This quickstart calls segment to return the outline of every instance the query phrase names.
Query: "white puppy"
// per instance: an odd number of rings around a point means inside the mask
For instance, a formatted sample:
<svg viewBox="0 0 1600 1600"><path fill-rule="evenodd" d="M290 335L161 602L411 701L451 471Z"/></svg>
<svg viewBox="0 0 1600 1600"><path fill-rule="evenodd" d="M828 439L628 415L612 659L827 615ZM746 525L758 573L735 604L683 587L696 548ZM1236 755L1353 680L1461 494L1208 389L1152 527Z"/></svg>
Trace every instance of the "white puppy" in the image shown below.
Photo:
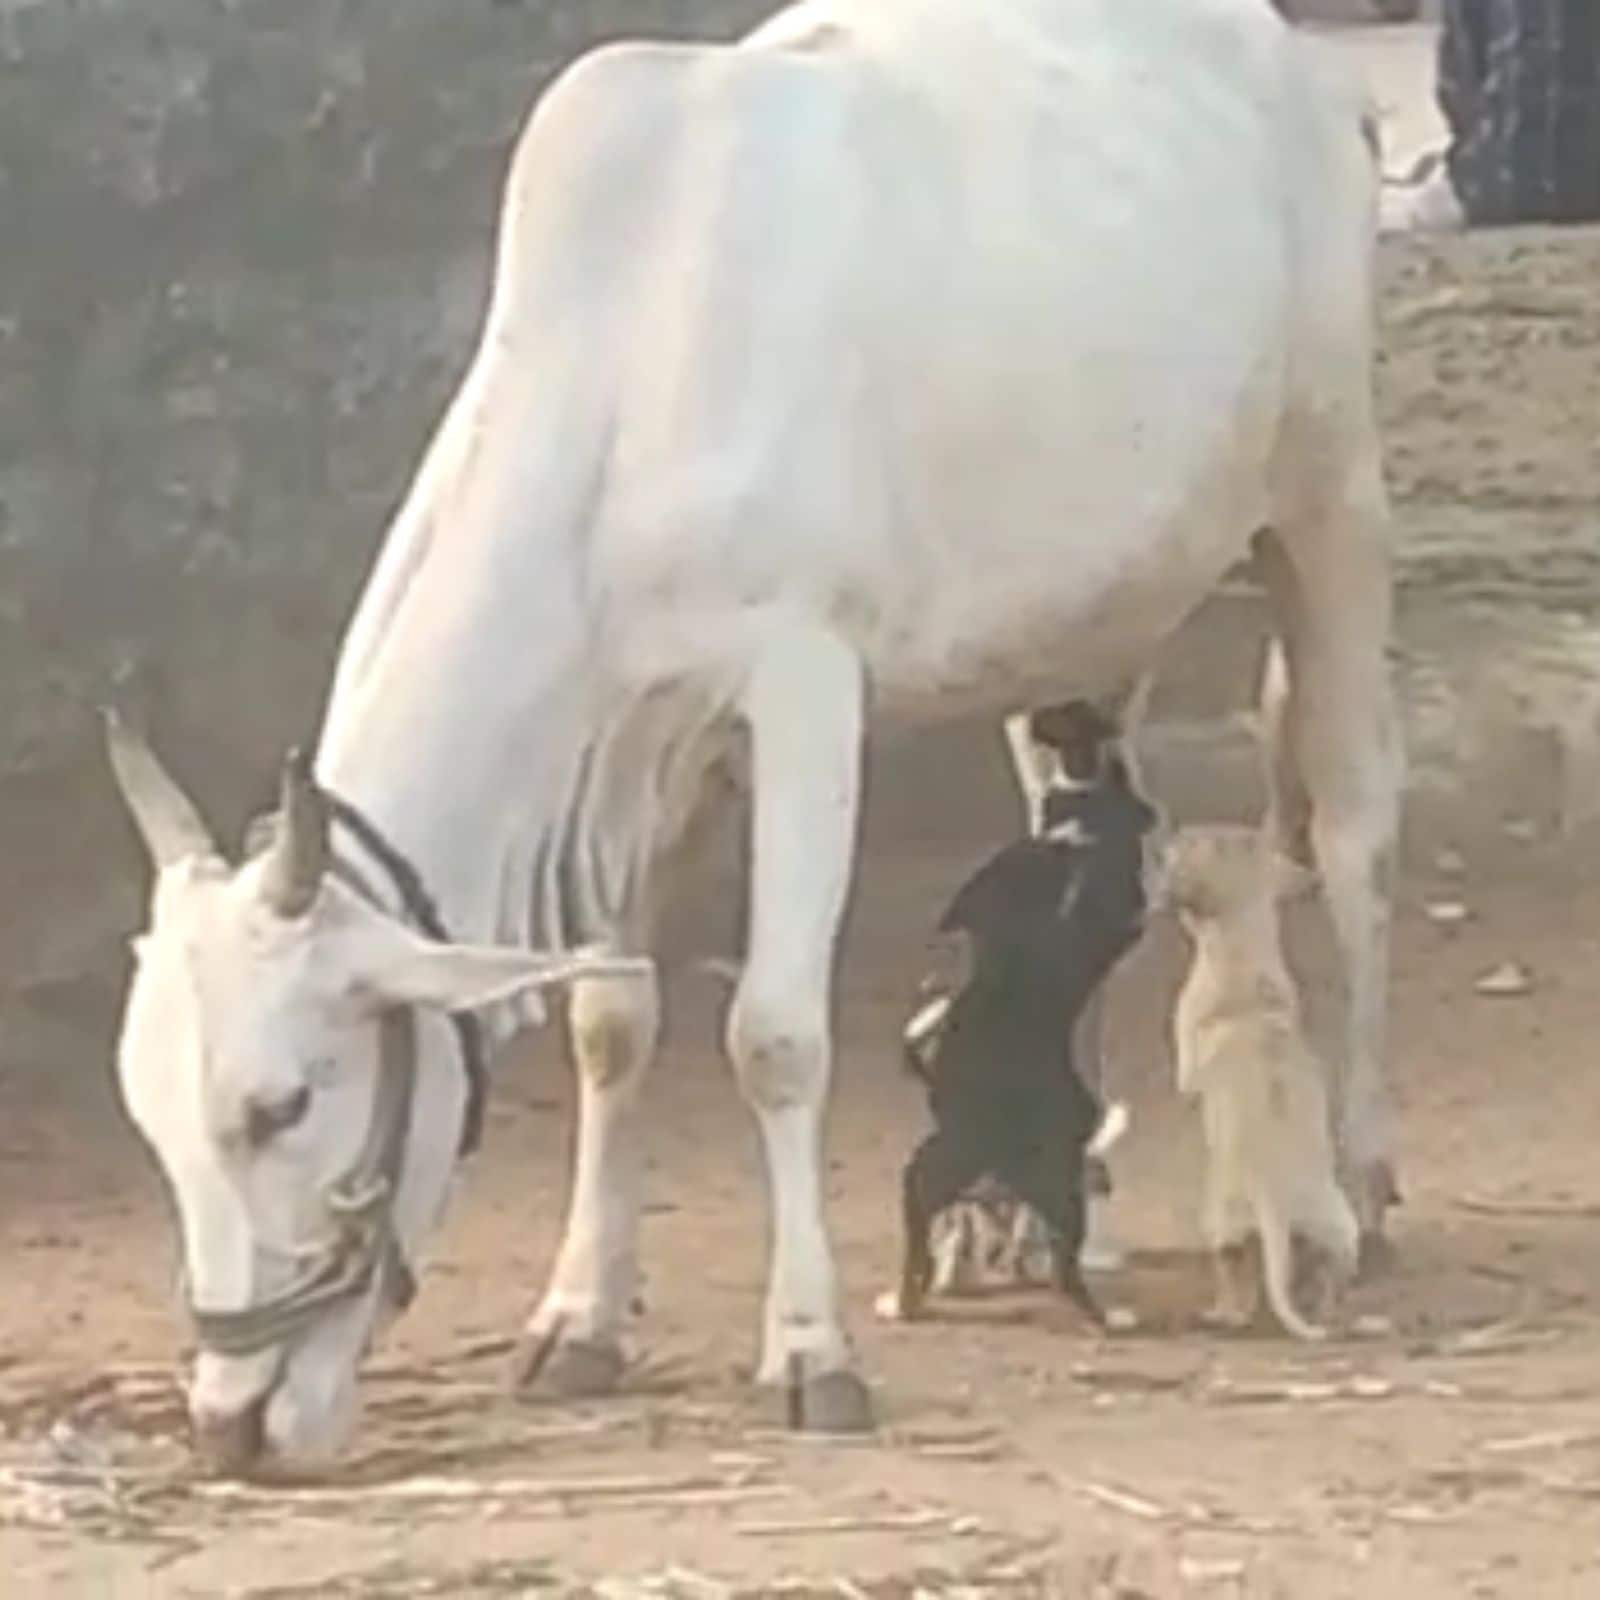
<svg viewBox="0 0 1600 1600"><path fill-rule="evenodd" d="M1214 1259L1218 1299L1208 1321L1236 1328L1251 1324L1259 1308L1261 1284L1250 1243L1258 1235L1268 1300L1283 1329L1304 1340L1323 1339L1327 1330L1304 1317L1294 1306L1294 1244L1298 1238L1316 1272L1323 1311L1355 1273L1359 1226L1336 1178L1323 1070L1302 1032L1298 995L1282 955L1277 901L1310 886L1310 874L1275 855L1254 829L1216 825L1181 828L1166 850L1164 895L1194 943L1194 958L1174 1014L1179 1092L1201 1100L1208 1157L1204 1226Z"/></svg>

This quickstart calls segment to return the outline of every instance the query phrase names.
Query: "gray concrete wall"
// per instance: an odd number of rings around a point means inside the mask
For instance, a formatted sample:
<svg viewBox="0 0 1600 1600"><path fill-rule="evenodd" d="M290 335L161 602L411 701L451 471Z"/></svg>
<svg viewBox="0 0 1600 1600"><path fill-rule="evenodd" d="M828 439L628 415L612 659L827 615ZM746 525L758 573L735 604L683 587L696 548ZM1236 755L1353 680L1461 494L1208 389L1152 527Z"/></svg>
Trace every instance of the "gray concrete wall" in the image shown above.
<svg viewBox="0 0 1600 1600"><path fill-rule="evenodd" d="M509 140L555 68L592 43L618 34L729 35L772 7L758 0L146 0L5 0L0 6L0 1061L22 1009L90 973L117 974L115 935L135 921L141 865L103 772L92 705L118 682L141 698L172 762L230 830L268 791L276 752L312 728L340 627L417 455L467 356L483 302L492 220Z"/></svg>

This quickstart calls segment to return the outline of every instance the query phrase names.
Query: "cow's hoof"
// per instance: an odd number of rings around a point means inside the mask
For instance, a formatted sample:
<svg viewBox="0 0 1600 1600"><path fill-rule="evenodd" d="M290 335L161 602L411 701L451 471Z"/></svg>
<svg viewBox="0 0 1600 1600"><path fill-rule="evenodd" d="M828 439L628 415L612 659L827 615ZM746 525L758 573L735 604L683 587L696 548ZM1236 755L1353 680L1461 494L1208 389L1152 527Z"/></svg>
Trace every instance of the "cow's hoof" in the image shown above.
<svg viewBox="0 0 1600 1600"><path fill-rule="evenodd" d="M1363 1282L1392 1271L1396 1260L1394 1247L1383 1231L1388 1210L1403 1202L1392 1164L1386 1160L1377 1160L1359 1170L1355 1183L1356 1214L1360 1224L1357 1278Z"/></svg>
<svg viewBox="0 0 1600 1600"><path fill-rule="evenodd" d="M876 1425L875 1411L870 1393L863 1379L851 1370L839 1370L804 1380L800 1386L799 1430L812 1433L836 1435L860 1435L873 1432Z"/></svg>
<svg viewBox="0 0 1600 1600"><path fill-rule="evenodd" d="M1395 1268L1397 1256L1394 1244L1381 1230L1374 1229L1362 1232L1359 1241L1356 1276L1358 1281L1365 1283L1389 1274Z"/></svg>
<svg viewBox="0 0 1600 1600"><path fill-rule="evenodd" d="M1393 1166L1387 1159L1378 1159L1350 1170L1343 1183L1359 1225L1359 1250L1356 1276L1361 1282L1386 1273L1394 1267L1395 1249L1383 1233L1388 1212L1403 1202Z"/></svg>
<svg viewBox="0 0 1600 1600"><path fill-rule="evenodd" d="M625 1364L621 1349L615 1344L596 1341L560 1341L555 1333L529 1334L522 1339L513 1360L512 1385L519 1394L539 1393L556 1399L569 1400L600 1397L614 1393L620 1384Z"/></svg>
<svg viewBox="0 0 1600 1600"><path fill-rule="evenodd" d="M1374 1203L1381 1213L1403 1204L1404 1199L1393 1164L1387 1160L1379 1160L1369 1169L1368 1180Z"/></svg>
<svg viewBox="0 0 1600 1600"><path fill-rule="evenodd" d="M784 1422L791 1431L824 1436L863 1436L873 1433L876 1427L875 1409L868 1387L858 1374L847 1369L839 1369L772 1387L771 1394L781 1408Z"/></svg>

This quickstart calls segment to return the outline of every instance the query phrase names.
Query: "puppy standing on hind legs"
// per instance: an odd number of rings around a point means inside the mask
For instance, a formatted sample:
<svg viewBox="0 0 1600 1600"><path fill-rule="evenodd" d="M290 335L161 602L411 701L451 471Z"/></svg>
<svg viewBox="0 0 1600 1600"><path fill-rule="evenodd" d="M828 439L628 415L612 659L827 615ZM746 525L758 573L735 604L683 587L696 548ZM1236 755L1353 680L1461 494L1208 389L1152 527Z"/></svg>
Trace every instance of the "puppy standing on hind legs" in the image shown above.
<svg viewBox="0 0 1600 1600"><path fill-rule="evenodd" d="M926 1085L935 1128L904 1168L902 1195L905 1254L899 1294L880 1298L880 1316L914 1318L934 1281L936 1265L931 1236L938 1217L956 1207L972 1213L975 1185L995 1182L1039 1217L1046 1231L1055 1284L1099 1325L1106 1321L1083 1282L1079 1264L1085 1229L1085 1162L1103 1157L1127 1123L1122 1107L1107 1116L1073 1066L1073 1035L1084 1009L1117 962L1140 940L1145 916L1142 840L1158 819L1114 761L1098 782L1065 797L1045 833L1007 846L965 883L940 922L941 932L963 931L970 939L972 974L953 997L924 1006L906 1032L905 1064Z"/></svg>
<svg viewBox="0 0 1600 1600"><path fill-rule="evenodd" d="M1321 1340L1327 1328L1306 1318L1295 1304L1295 1241L1307 1251L1320 1284L1321 1316L1355 1275L1359 1244L1358 1221L1337 1179L1323 1072L1302 1031L1297 992L1282 955L1277 903L1310 883L1308 873L1275 855L1256 831L1231 825L1182 828L1166 850L1165 894L1194 944L1194 958L1175 1010L1178 1088L1201 1102L1208 1161L1204 1222L1217 1276L1217 1303L1206 1320L1236 1329L1254 1322L1262 1286L1279 1324L1300 1340ZM1251 1239L1260 1239L1261 1274L1252 1270Z"/></svg>
<svg viewBox="0 0 1600 1600"><path fill-rule="evenodd" d="M1030 833L1040 834L1076 810L1076 798L1120 770L1135 793L1143 790L1136 755L1136 730L1142 722L1155 679L1153 669L1099 705L1073 699L1008 719L1004 729L1017 781L1022 792ZM1090 1271L1114 1271L1126 1258L1107 1216L1113 1181L1105 1160L1097 1156L1086 1164L1086 1229L1081 1264ZM1080 1021L1074 1043L1075 1064L1092 1093L1102 1096L1105 1080L1104 993L1093 994ZM1042 1241L1036 1217L1021 1206L1012 1222L1005 1252L1017 1278L1037 1278Z"/></svg>
<svg viewBox="0 0 1600 1600"><path fill-rule="evenodd" d="M1036 840L1061 830L1120 837L1139 857L1150 813L1137 793L1130 723L1139 719L1151 683L1149 679L1099 704L1076 698L1008 719L1005 730L1026 808L1028 834ZM1055 1281L1050 1232L1035 1210L993 1177L985 1177L933 1222L933 1294L970 1294L986 1282L1017 1286ZM1123 1256L1106 1227L1105 1204L1112 1189L1104 1158L1115 1136L1102 1145L1096 1144L1084 1162L1085 1234L1079 1263L1088 1270L1114 1270ZM941 986L925 978L918 1009L903 1033L902 1046L908 1070L927 1082L957 983ZM1085 1086L1097 1101L1104 1087L1103 990L1095 989L1082 1009L1070 1053ZM978 919L988 924L995 916L993 864L957 893L942 927L969 922L977 884L991 885Z"/></svg>

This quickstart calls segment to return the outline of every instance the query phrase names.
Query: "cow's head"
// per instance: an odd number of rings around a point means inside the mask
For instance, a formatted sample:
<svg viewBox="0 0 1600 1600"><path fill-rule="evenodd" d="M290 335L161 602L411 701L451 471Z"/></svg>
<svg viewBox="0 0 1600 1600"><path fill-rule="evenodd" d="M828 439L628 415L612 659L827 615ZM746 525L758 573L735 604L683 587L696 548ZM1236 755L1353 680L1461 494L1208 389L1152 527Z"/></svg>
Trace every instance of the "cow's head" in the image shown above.
<svg viewBox="0 0 1600 1600"><path fill-rule="evenodd" d="M339 1450L355 1421L357 1364L384 1312L404 1303L409 1262L442 1210L462 1128L466 1090L446 1016L582 975L648 972L647 965L584 952L558 957L440 943L420 936L331 873L328 804L303 762L292 756L284 771L281 807L269 841L237 867L224 860L195 810L140 738L110 720L112 766L156 867L149 926L139 939L118 1052L119 1079L129 1113L156 1156L177 1205L187 1297L200 1345L188 1401L198 1446L223 1470L312 1463Z"/></svg>

